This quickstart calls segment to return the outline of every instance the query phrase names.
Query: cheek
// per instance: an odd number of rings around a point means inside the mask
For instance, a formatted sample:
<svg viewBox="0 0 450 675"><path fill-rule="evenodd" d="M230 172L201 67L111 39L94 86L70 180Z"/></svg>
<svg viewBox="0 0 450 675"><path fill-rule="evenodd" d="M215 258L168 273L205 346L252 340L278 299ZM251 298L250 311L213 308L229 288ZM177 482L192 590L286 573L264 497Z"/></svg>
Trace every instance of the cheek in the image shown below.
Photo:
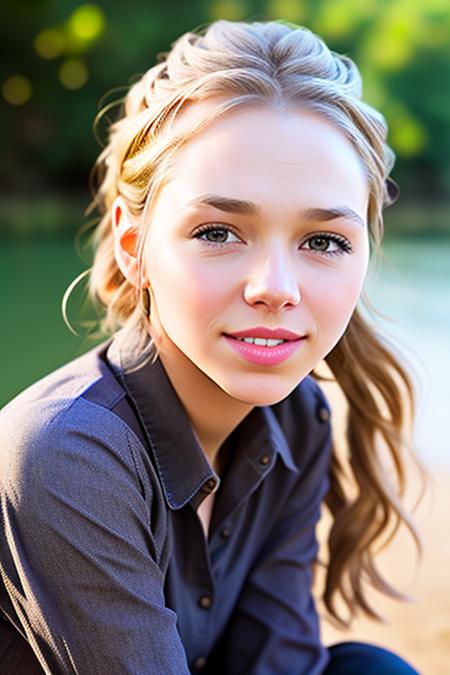
<svg viewBox="0 0 450 675"><path fill-rule="evenodd" d="M150 279L158 306L160 316L163 322L170 322L174 328L184 325L185 331L190 322L207 324L215 308L220 304L221 295L225 290L222 275L215 273L213 269L203 261L190 259L186 256L166 255L162 257L154 256L149 259Z"/></svg>
<svg viewBox="0 0 450 675"><path fill-rule="evenodd" d="M354 268L349 272L341 271L334 273L329 273L325 271L314 278L308 286L308 294L304 299L316 321L320 325L322 330L331 331L340 330L346 326L354 310L360 296L365 273L365 264L360 267Z"/></svg>
<svg viewBox="0 0 450 675"><path fill-rule="evenodd" d="M208 274L203 270L190 267L183 276L180 273L178 283L180 287L180 292L179 297L184 306L177 302L180 312L184 313L186 324L190 320L203 325L209 322L214 316L221 304L221 295L224 291L223 285L220 281L220 275Z"/></svg>

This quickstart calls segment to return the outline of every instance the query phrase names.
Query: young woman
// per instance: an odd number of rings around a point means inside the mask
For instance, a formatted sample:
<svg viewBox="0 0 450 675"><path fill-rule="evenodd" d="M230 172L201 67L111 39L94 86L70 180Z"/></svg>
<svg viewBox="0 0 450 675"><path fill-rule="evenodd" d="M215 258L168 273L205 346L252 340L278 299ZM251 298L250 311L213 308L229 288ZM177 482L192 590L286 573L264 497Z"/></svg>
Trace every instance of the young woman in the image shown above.
<svg viewBox="0 0 450 675"><path fill-rule="evenodd" d="M332 53L311 31L277 22L247 23L217 21L201 32L182 35L167 55L128 90L121 118L112 124L108 143L98 160L98 188L94 202L101 215L95 234L95 257L90 278L92 297L106 309L104 325L113 335L105 343L41 380L11 402L1 413L1 498L0 587L2 672L159 675L195 672L233 675L400 674L417 672L399 656L373 645L347 642L327 648L322 644L312 589L312 573L318 550L315 530L324 500L332 515L324 601L329 613L345 624L360 609L373 616L364 591L363 578L382 592L395 593L374 567L374 548L403 520L415 532L399 500L404 485L403 432L404 406L413 404L410 379L357 310L371 249L382 240L382 210L394 198L388 176L393 163L383 116L361 101L361 80L352 60ZM356 489L349 493L345 470L333 452L329 408L313 373L324 358L347 397L350 465Z"/></svg>

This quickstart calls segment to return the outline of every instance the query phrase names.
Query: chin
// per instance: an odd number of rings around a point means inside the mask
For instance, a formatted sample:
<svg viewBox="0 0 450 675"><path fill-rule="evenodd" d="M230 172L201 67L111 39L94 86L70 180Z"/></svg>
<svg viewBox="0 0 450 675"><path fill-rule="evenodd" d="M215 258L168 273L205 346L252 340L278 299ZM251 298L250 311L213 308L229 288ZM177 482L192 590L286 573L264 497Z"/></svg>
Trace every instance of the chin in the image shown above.
<svg viewBox="0 0 450 675"><path fill-rule="evenodd" d="M267 406L274 405L287 397L299 383L297 382L291 386L283 386L279 381L275 386L268 383L266 385L256 382L252 385L243 383L240 387L237 383L217 383L230 397L246 405L259 406Z"/></svg>

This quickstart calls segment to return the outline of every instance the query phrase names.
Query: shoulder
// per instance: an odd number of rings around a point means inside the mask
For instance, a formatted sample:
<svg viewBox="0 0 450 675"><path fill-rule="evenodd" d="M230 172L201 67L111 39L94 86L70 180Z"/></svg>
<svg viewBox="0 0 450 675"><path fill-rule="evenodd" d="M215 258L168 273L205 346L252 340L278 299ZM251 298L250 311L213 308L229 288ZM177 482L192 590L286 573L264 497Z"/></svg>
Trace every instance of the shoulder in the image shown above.
<svg viewBox="0 0 450 675"><path fill-rule="evenodd" d="M13 400L0 414L0 498L6 509L0 513L0 527L10 511L15 514L11 526L31 539L41 527L63 537L69 532L77 533L90 531L94 542L110 535L117 536L124 542L133 539L138 547L143 545L142 535L146 533L146 546L152 546L156 561L162 554L167 521L164 499L157 472L146 446L119 410L123 406L129 409L125 391L97 350L92 351L51 374Z"/></svg>
<svg viewBox="0 0 450 675"><path fill-rule="evenodd" d="M0 432L2 439L0 450L0 464L3 468L0 482L4 485L7 481L34 483L38 480L42 483L59 480L72 468L81 475L88 467L104 474L108 473L107 466L121 461L129 463L131 430L114 411L114 407L126 394L101 357L105 345L101 345L53 372L31 386L10 402L0 413Z"/></svg>
<svg viewBox="0 0 450 675"><path fill-rule="evenodd" d="M107 367L102 360L101 355L105 349L105 345L100 345L81 356L72 360L59 368L51 372L25 389L0 410L0 419L3 424L5 420L15 417L25 410L32 408L38 410L57 413L61 409L66 407L94 382L106 374Z"/></svg>

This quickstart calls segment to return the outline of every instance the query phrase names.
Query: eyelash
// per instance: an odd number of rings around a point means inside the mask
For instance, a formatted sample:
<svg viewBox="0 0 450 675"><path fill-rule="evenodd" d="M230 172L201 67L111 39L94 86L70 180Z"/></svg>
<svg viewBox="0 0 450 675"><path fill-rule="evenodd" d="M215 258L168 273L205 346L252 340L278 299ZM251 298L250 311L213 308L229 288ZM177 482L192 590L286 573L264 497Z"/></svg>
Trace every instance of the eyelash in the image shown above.
<svg viewBox="0 0 450 675"><path fill-rule="evenodd" d="M311 235L305 240L308 241L315 239L324 239L330 242L336 243L340 248L340 250L330 251L316 251L321 255L329 256L330 257L338 255L339 256L345 253L351 253L353 250L351 243L345 238L335 234L327 232L319 232ZM237 236L229 227L223 225L219 227L207 225L199 229L193 236L195 238L200 240L200 235L214 231L222 231L229 232ZM210 246L219 247L227 246L227 242L210 242L205 239L202 239L203 242ZM306 249L309 250L315 251L312 249Z"/></svg>

